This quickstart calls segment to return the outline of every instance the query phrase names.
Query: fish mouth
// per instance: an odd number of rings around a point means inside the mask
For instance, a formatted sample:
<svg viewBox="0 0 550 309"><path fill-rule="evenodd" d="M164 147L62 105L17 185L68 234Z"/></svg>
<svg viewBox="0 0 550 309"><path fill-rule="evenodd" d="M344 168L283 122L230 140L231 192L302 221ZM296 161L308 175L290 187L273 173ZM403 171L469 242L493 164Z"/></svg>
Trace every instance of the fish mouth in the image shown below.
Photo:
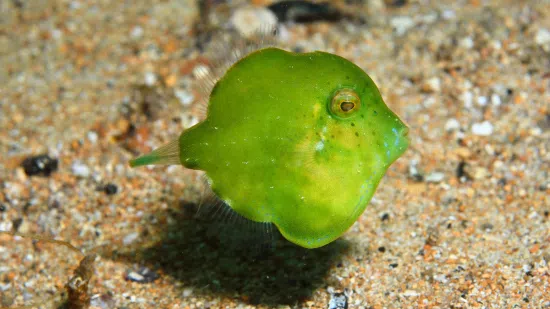
<svg viewBox="0 0 550 309"><path fill-rule="evenodd" d="M409 128L402 122L401 125L393 128L391 134L389 138L389 142L385 143L386 147L386 153L388 157L389 164L391 164L395 161L405 152L409 145L410 141L408 134L409 134Z"/></svg>

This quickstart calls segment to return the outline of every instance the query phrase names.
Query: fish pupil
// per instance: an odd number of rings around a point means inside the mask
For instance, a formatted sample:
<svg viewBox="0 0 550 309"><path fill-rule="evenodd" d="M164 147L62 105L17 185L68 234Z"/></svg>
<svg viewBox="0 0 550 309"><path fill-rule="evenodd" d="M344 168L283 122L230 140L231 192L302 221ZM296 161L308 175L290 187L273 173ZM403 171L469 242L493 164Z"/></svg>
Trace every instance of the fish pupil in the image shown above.
<svg viewBox="0 0 550 309"><path fill-rule="evenodd" d="M341 110L344 112L348 112L354 108L355 106L356 105L352 102L347 101L343 101L340 105Z"/></svg>

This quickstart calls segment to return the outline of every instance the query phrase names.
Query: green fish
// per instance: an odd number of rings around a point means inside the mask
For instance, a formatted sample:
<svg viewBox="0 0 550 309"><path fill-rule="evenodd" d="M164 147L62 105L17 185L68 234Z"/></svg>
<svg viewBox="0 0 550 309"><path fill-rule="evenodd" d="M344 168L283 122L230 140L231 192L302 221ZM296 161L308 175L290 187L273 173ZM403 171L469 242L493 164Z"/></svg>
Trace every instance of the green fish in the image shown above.
<svg viewBox="0 0 550 309"><path fill-rule="evenodd" d="M351 227L364 210L389 166L404 153L408 146L408 128L384 102L376 85L362 69L342 57L325 52L295 53L268 46L254 51L237 60L215 84L209 96L206 118L201 122L182 132L178 139L130 162L131 167L154 164L180 164L187 168L204 171L212 191L235 212L252 221L273 223L287 240L306 248L321 247L335 240Z"/></svg>

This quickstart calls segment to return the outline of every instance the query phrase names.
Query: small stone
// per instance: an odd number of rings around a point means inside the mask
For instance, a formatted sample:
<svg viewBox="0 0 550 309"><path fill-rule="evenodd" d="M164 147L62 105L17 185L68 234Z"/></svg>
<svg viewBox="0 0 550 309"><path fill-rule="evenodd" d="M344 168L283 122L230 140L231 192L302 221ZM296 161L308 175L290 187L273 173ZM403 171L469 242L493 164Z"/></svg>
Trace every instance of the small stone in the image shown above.
<svg viewBox="0 0 550 309"><path fill-rule="evenodd" d="M467 158L471 157L472 153L468 148L464 147L459 147L461 148L457 148L456 151L455 151L458 156L463 159L467 159Z"/></svg>
<svg viewBox="0 0 550 309"><path fill-rule="evenodd" d="M445 178L445 174L440 172L432 172L425 177L425 181L428 182L437 183L441 182Z"/></svg>
<svg viewBox="0 0 550 309"><path fill-rule="evenodd" d="M93 144L95 144L97 142L98 138L98 134L94 131L90 131L87 133L87 137L89 141Z"/></svg>
<svg viewBox="0 0 550 309"><path fill-rule="evenodd" d="M146 279L143 276L135 272L130 272L126 275L126 279L131 281L143 283L143 281Z"/></svg>
<svg viewBox="0 0 550 309"><path fill-rule="evenodd" d="M348 307L348 298L346 294L344 293L331 293L331 297L329 303L328 309L347 309Z"/></svg>
<svg viewBox="0 0 550 309"><path fill-rule="evenodd" d="M0 204L0 212L3 212L7 210L7 206L3 205L5 204Z"/></svg>
<svg viewBox="0 0 550 309"><path fill-rule="evenodd" d="M188 106L193 102L194 98L193 94L191 92L181 89L176 89L174 93L175 95L183 106Z"/></svg>
<svg viewBox="0 0 550 309"><path fill-rule="evenodd" d="M112 296L108 294L96 294L91 297L90 305L93 307L104 309L111 309L116 307L116 302Z"/></svg>
<svg viewBox="0 0 550 309"><path fill-rule="evenodd" d="M13 230L17 232L18 231L20 226L21 226L23 222L23 218L17 218L13 220L12 221Z"/></svg>
<svg viewBox="0 0 550 309"><path fill-rule="evenodd" d="M434 275L433 278L436 282L437 281L443 283L447 283L448 281L448 279L447 279L445 274L437 274L439 275Z"/></svg>
<svg viewBox="0 0 550 309"><path fill-rule="evenodd" d="M72 171L76 176L83 177L87 177L90 175L90 171L89 167L85 165L78 161L74 162L71 167Z"/></svg>
<svg viewBox="0 0 550 309"><path fill-rule="evenodd" d="M546 29L542 28L538 30L535 36L535 43L546 48L546 49L550 48L546 45L550 45L550 31Z"/></svg>
<svg viewBox="0 0 550 309"><path fill-rule="evenodd" d="M250 37L265 30L274 28L277 24L277 18L273 12L268 9L264 7L244 7L239 9L233 14L231 18L231 22L238 32L245 37Z"/></svg>
<svg viewBox="0 0 550 309"><path fill-rule="evenodd" d="M297 1L277 1L267 7L275 15L279 22L283 23L288 21L296 23L302 23L318 21L337 21L345 16L336 7L331 5L330 1L320 1L320 3L315 3L319 1L308 1L301 0Z"/></svg>
<svg viewBox="0 0 550 309"><path fill-rule="evenodd" d="M455 118L451 118L450 120L449 118L445 124L445 130L448 131L454 131L460 129L460 123Z"/></svg>
<svg viewBox="0 0 550 309"><path fill-rule="evenodd" d="M126 280L127 280L140 283L149 283L153 282L160 277L159 276L159 275L146 267L140 267L138 270L134 271L129 271L126 275Z"/></svg>
<svg viewBox="0 0 550 309"><path fill-rule="evenodd" d="M394 28L397 35L402 35L414 26L415 24L414 20L411 17L407 16L395 16L397 17L393 17L390 21L391 26Z"/></svg>
<svg viewBox="0 0 550 309"><path fill-rule="evenodd" d="M417 292L413 290L406 290L403 294L403 296L410 297L415 297L419 295L418 292Z"/></svg>
<svg viewBox="0 0 550 309"><path fill-rule="evenodd" d="M478 180L481 179L486 178L488 174L489 173L487 169L482 167L476 167L473 173L473 178Z"/></svg>
<svg viewBox="0 0 550 309"><path fill-rule="evenodd" d="M471 179L471 177L469 173L467 172L468 166L466 162L462 161L458 164L456 171L456 177L462 181L466 181Z"/></svg>
<svg viewBox="0 0 550 309"><path fill-rule="evenodd" d="M440 79L436 77L432 77L426 81L425 82L422 86L422 91L429 93L438 92L441 90L441 84Z"/></svg>
<svg viewBox="0 0 550 309"><path fill-rule="evenodd" d="M126 235L123 239L123 244L125 245L129 245L134 242L134 241L138 239L139 235L140 234L136 232Z"/></svg>
<svg viewBox="0 0 550 309"><path fill-rule="evenodd" d="M482 122L473 124L472 129L472 133L479 136L488 136L492 134L493 132L493 125L488 121L484 121Z"/></svg>
<svg viewBox="0 0 550 309"><path fill-rule="evenodd" d="M460 39L459 45L464 48L466 49L470 49L474 47L474 42L472 38L470 37L466 37L461 40Z"/></svg>
<svg viewBox="0 0 550 309"><path fill-rule="evenodd" d="M483 96L479 96L477 99L477 101L478 105L482 106L486 106L487 104L487 97Z"/></svg>
<svg viewBox="0 0 550 309"><path fill-rule="evenodd" d="M450 19L454 19L456 16L456 12L450 9L447 9L443 11L442 14L443 19L450 20Z"/></svg>
<svg viewBox="0 0 550 309"><path fill-rule="evenodd" d="M146 72L145 74L144 81L147 86L153 86L157 81L157 77L155 73L150 72Z"/></svg>
<svg viewBox="0 0 550 309"><path fill-rule="evenodd" d="M468 108L472 107L473 103L473 96L472 92L468 91L464 91L466 92L462 93L462 100L464 104L465 107Z"/></svg>
<svg viewBox="0 0 550 309"><path fill-rule="evenodd" d="M57 170L58 166L58 160L50 157L44 154L45 155L40 155L26 158L22 163L22 166L26 175L29 176L33 176L37 175L44 176L49 176L53 172Z"/></svg>
<svg viewBox="0 0 550 309"><path fill-rule="evenodd" d="M418 170L417 166L417 162L414 160L410 163L408 171L409 173L409 177L414 180L420 182L424 180L424 175Z"/></svg>
<svg viewBox="0 0 550 309"><path fill-rule="evenodd" d="M491 104L494 106L500 106L501 104L501 99L499 95L495 93L491 95Z"/></svg>
<svg viewBox="0 0 550 309"><path fill-rule="evenodd" d="M113 195L117 193L118 189L118 188L115 184L109 183L108 184L104 186L103 191L108 195Z"/></svg>
<svg viewBox="0 0 550 309"><path fill-rule="evenodd" d="M140 26L135 26L131 31L130 36L134 39L138 39L142 37L144 32L143 28Z"/></svg>
<svg viewBox="0 0 550 309"><path fill-rule="evenodd" d="M193 293L193 288L185 288L182 293L182 297L186 298L192 295Z"/></svg>
<svg viewBox="0 0 550 309"><path fill-rule="evenodd" d="M407 4L407 0L394 0L389 2L389 5L395 7L399 7L403 6Z"/></svg>
<svg viewBox="0 0 550 309"><path fill-rule="evenodd" d="M428 108L432 106L436 103L436 100L434 96L430 96L423 102L423 106L426 108Z"/></svg>

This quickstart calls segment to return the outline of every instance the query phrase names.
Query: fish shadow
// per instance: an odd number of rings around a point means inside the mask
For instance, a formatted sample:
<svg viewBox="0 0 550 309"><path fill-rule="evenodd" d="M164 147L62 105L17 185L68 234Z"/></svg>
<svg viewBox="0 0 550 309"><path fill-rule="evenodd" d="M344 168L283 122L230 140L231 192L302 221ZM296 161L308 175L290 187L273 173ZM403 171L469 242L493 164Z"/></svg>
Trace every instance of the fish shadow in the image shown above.
<svg viewBox="0 0 550 309"><path fill-rule="evenodd" d="M251 228L243 228L242 224L229 225L222 221L203 218L189 215L189 210L184 208L194 208L193 204L184 204L181 212L171 215L173 219L166 227L159 241L148 247L125 253L118 255L135 263L148 265L184 284L182 289L192 287L194 293L221 295L228 297L238 297L243 301L253 305L261 304L270 306L285 305L293 305L310 299L315 290L326 285L325 278L331 267L339 262L342 255L349 247L349 243L343 240L338 240L318 249L304 249L285 240L275 228L269 236L273 240L267 248L264 242L258 240L265 239L262 231L256 231L261 237L250 237Z"/></svg>

